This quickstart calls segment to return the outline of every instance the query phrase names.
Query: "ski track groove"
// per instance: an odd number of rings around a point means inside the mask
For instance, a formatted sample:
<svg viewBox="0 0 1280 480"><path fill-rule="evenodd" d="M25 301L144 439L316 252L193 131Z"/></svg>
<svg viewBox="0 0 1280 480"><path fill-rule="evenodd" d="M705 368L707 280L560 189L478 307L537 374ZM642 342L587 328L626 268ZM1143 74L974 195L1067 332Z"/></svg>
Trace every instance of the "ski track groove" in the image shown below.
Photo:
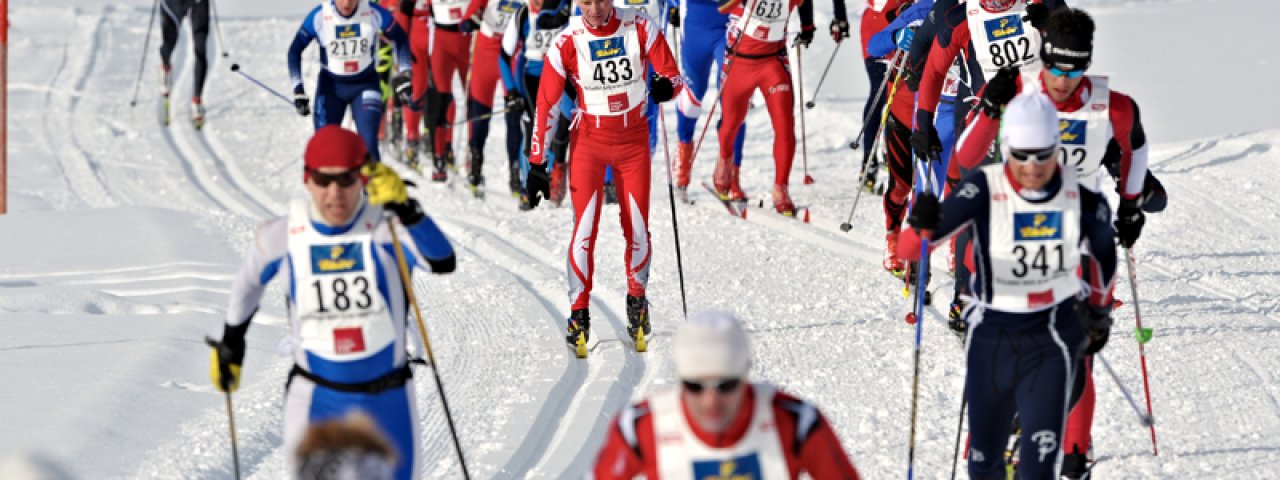
<svg viewBox="0 0 1280 480"><path fill-rule="evenodd" d="M80 97L56 95L51 92L47 95L46 132L59 132L60 139L50 141L49 145L62 145L53 152L66 179L69 190L87 206L100 208L114 205L117 201L109 192L89 153L77 141L75 122ZM86 39L69 42L64 51L63 62L54 81L53 90L80 91L87 82L96 65L101 42L100 38L107 15L112 9L107 7L97 16L83 15L79 8L74 9L75 36L86 35ZM83 46L86 60L68 69L64 68L70 61L70 45ZM85 21L93 20L93 28L80 28ZM64 80L63 73L69 73L77 78ZM71 83L60 87L58 83Z"/></svg>

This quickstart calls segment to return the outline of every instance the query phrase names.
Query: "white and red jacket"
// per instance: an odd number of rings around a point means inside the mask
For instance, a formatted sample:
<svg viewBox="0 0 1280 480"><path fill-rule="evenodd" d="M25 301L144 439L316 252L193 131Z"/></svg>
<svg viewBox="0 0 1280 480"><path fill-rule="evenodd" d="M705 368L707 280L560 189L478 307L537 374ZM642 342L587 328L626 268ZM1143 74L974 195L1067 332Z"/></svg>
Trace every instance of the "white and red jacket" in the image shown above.
<svg viewBox="0 0 1280 480"><path fill-rule="evenodd" d="M648 127L644 108L648 101L648 73L650 66L657 75L671 80L675 94L679 94L685 83L662 32L654 21L645 14L629 9L624 10L614 9L604 24L598 28L588 25L582 16L572 17L565 29L558 34L546 55L538 92L535 125L529 160L534 166L543 164L544 153L540 147L548 129L548 120L552 107L561 100L567 80L572 80L576 90L577 116L574 122L587 128L626 129L640 128L640 141L648 141Z"/></svg>

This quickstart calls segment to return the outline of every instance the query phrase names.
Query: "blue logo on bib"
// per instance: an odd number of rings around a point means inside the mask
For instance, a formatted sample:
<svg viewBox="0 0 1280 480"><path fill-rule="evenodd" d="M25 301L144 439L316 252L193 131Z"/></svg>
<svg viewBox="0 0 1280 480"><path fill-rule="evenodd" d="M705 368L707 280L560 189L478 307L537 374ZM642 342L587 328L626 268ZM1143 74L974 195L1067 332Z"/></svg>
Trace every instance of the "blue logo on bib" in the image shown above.
<svg viewBox="0 0 1280 480"><path fill-rule="evenodd" d="M347 24L335 26L336 32L335 36L340 39L355 38L359 38L361 35L361 24L356 23L354 24Z"/></svg>
<svg viewBox="0 0 1280 480"><path fill-rule="evenodd" d="M1023 212L1014 214L1014 241L1022 241L1062 240L1062 215L1060 211L1051 212Z"/></svg>
<svg viewBox="0 0 1280 480"><path fill-rule="evenodd" d="M624 3L628 6L643 6L649 4L648 0L625 0Z"/></svg>
<svg viewBox="0 0 1280 480"><path fill-rule="evenodd" d="M363 252L360 243L349 243L329 245L312 245L310 249L313 274L328 274L364 271L363 260Z"/></svg>
<svg viewBox="0 0 1280 480"><path fill-rule="evenodd" d="M1063 145L1075 145L1082 146L1086 144L1087 121L1083 120L1060 119L1059 121L1060 141Z"/></svg>
<svg viewBox="0 0 1280 480"><path fill-rule="evenodd" d="M509 0L501 0L499 4L499 11L506 13L515 13L519 9L520 5L518 2Z"/></svg>
<svg viewBox="0 0 1280 480"><path fill-rule="evenodd" d="M695 461L693 465L693 478L701 480L757 480L763 478L761 467L757 454L752 453L747 455L727 460L715 460Z"/></svg>
<svg viewBox="0 0 1280 480"><path fill-rule="evenodd" d="M1024 32L1023 24L1020 15L1015 14L984 21L984 26L988 36L989 42L1022 35Z"/></svg>
<svg viewBox="0 0 1280 480"><path fill-rule="evenodd" d="M626 55L625 44L622 37L613 37L609 38L592 40L588 43L592 61L598 61L606 59L624 56Z"/></svg>

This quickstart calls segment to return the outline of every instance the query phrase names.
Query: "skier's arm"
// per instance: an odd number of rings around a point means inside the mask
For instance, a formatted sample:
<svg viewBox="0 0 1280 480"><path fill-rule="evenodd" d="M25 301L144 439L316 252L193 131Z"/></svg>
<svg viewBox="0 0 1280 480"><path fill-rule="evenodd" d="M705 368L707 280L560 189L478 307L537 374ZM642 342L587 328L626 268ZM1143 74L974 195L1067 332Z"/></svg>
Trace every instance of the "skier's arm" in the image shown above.
<svg viewBox="0 0 1280 480"><path fill-rule="evenodd" d="M412 63L412 58L409 47L409 40L408 35L395 20L393 15L389 11L378 5L370 5L380 15L381 23L381 29L384 35L393 42L397 61L397 73L402 73L410 70Z"/></svg>
<svg viewBox="0 0 1280 480"><path fill-rule="evenodd" d="M802 445L798 457L800 469L808 474L811 478L826 479L859 480L859 474L842 447L838 438L824 416L820 412L812 432Z"/></svg>
<svg viewBox="0 0 1280 480"><path fill-rule="evenodd" d="M718 0L717 5L718 11L722 14L731 14L735 7L736 7L743 3L743 0Z"/></svg>
<svg viewBox="0 0 1280 480"><path fill-rule="evenodd" d="M987 216L989 211L989 191L985 173L976 170L960 184L953 193L941 202L941 211L937 230L918 232L911 228L907 228L900 233L897 250L898 256L904 260L914 261L920 258L920 249L922 237L931 241L931 250L945 244L947 239L973 223Z"/></svg>
<svg viewBox="0 0 1280 480"><path fill-rule="evenodd" d="M956 141L951 164L968 169L975 168L985 159L998 134L1000 126L1000 119L992 117L978 109L974 109L969 118L968 124ZM950 168L957 171L955 167Z"/></svg>
<svg viewBox="0 0 1280 480"><path fill-rule="evenodd" d="M235 351L244 352L244 336L247 332L251 319L256 312L268 282L275 277L281 268L286 268L285 261L287 254L287 217L279 217L259 225L255 233L253 245L232 281L229 303L224 323L223 341L228 343Z"/></svg>
<svg viewBox="0 0 1280 480"><path fill-rule="evenodd" d="M645 460L642 445L652 445L653 438L652 419L647 413L647 405L643 403L639 405L629 406L620 413L610 425L607 439L597 455L592 471L591 477L595 479L633 479L644 472ZM656 458L650 458L649 461L656 462Z"/></svg>
<svg viewBox="0 0 1280 480"><path fill-rule="evenodd" d="M543 147L549 125L550 112L554 105L559 102L564 92L567 78L576 67L576 52L567 32L562 31L555 39L552 48L548 50L544 63L539 83L539 90L536 94L536 108L534 130L530 144L529 163L540 167L545 162Z"/></svg>
<svg viewBox="0 0 1280 480"><path fill-rule="evenodd" d="M1126 95L1113 91L1110 95L1110 118L1114 132L1113 138L1109 144L1103 162L1105 164L1119 164L1120 177L1118 181L1120 196L1126 200L1136 200L1142 193L1148 169L1148 148L1144 130L1141 124L1139 109L1135 101Z"/></svg>
<svg viewBox="0 0 1280 480"><path fill-rule="evenodd" d="M645 47L647 60L655 73L660 76L671 80L673 87L673 97L680 94L685 84L678 66L662 32L654 21L646 15L642 14L637 17L641 19L639 32L640 40Z"/></svg>
<svg viewBox="0 0 1280 480"><path fill-rule="evenodd" d="M315 24L320 7L315 7L306 17L297 31L288 51L287 57L287 61L290 77L295 91L300 91L303 86L301 63L302 53L311 42L317 38L315 28Z"/></svg>
<svg viewBox="0 0 1280 480"><path fill-rule="evenodd" d="M527 23L528 7L522 7L517 13L506 25L502 40L502 47L499 53L500 57L499 66L500 75L506 92L519 92L519 83L516 79L513 66L522 36L520 35L521 26Z"/></svg>
<svg viewBox="0 0 1280 480"><path fill-rule="evenodd" d="M1087 241L1089 254L1081 260L1090 263L1092 268L1084 270L1090 273L1089 278L1084 279L1089 288L1088 304L1095 307L1110 309L1113 302L1112 293L1117 263L1115 232L1111 224L1111 210L1105 198L1101 195L1080 187L1081 223L1082 240Z"/></svg>
<svg viewBox="0 0 1280 480"><path fill-rule="evenodd" d="M815 30L814 19L814 9L812 0L803 0L799 2L798 9L802 31L810 31ZM835 2L839 2L841 0L834 0Z"/></svg>
<svg viewBox="0 0 1280 480"><path fill-rule="evenodd" d="M478 12L482 12L487 6L489 0L471 0L469 3L462 16L463 19L469 19L475 17Z"/></svg>
<svg viewBox="0 0 1280 480"><path fill-rule="evenodd" d="M929 13L930 5L925 3L916 3L899 15L886 27L872 36L868 43L868 53L874 57L884 57L890 54L897 46L895 39L898 31L904 28L908 28L914 24L919 25ZM918 26L916 34L920 33Z"/></svg>
<svg viewBox="0 0 1280 480"><path fill-rule="evenodd" d="M919 85L917 104L918 114L926 113L931 121L941 97L941 92L947 73L955 59L970 42L970 33L966 23L962 23L955 28L950 36L949 43L944 44L941 36L936 37L921 74Z"/></svg>
<svg viewBox="0 0 1280 480"><path fill-rule="evenodd" d="M917 29L910 48L906 54L908 58L903 63L907 78L907 87L918 92L920 77L923 73L925 64L932 51L936 38L940 32L949 32L947 11L953 8L964 8L956 4L956 0L939 0L934 2L923 22Z"/></svg>
<svg viewBox="0 0 1280 480"><path fill-rule="evenodd" d="M407 265L411 269L425 264L431 273L440 274L453 272L456 268L456 257L450 242L430 217L423 214L421 218L409 225L404 225L399 222L395 223ZM391 254L395 254L393 242L384 224L378 231L377 240ZM420 207L416 203L411 201L412 208L417 209L421 213Z"/></svg>

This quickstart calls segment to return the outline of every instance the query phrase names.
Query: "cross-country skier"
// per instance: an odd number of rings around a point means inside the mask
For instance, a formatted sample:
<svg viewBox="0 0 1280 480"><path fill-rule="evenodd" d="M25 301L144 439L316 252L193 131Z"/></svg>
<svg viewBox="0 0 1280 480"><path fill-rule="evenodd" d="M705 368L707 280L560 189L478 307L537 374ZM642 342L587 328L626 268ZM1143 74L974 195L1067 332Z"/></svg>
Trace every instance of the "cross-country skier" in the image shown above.
<svg viewBox="0 0 1280 480"><path fill-rule="evenodd" d="M777 390L772 384L750 382L751 351L748 338L739 321L732 313L714 310L697 313L677 328L672 347L676 375L680 381L677 387L661 390L624 409L610 425L606 440L596 458L592 476L597 479L630 479L642 475L651 480L694 478L735 478L768 479L799 478L802 472L815 479L856 479L860 478L829 423L815 405Z"/></svg>
<svg viewBox="0 0 1280 480"><path fill-rule="evenodd" d="M334 124L318 129L305 149L303 179L310 198L295 198L287 215L270 220L256 230L254 243L233 282L221 344L231 353L224 359L214 349L211 372L215 386L224 391L236 390L246 350L245 336L269 281L280 275L286 284L290 329L289 341L295 363L285 388L284 451L293 452L310 423L343 416L352 408L367 411L395 446L399 461L395 479L414 478L418 447L413 389L406 385L411 376L407 358L406 317L409 306L397 265L397 255L402 255L409 266L440 274L454 271L455 256L449 241L406 191L404 183L385 163L372 162L361 137ZM384 211L395 215L402 249L395 251Z"/></svg>
<svg viewBox="0 0 1280 480"><path fill-rule="evenodd" d="M465 86L471 61L472 33L480 28L480 19L476 15L465 16L469 0L418 0L418 13L424 9L430 12L430 60L431 79L434 85L434 94L426 98L427 124L432 133L433 163L435 169L432 174L432 180L443 181L447 179L446 170L454 169L455 157L452 145L452 125L455 116L456 104L453 92L454 74Z"/></svg>
<svg viewBox="0 0 1280 480"><path fill-rule="evenodd" d="M482 168L484 159L484 146L489 133L489 119L475 119L493 112L494 93L501 78L502 49L507 25L524 4L524 0L472 0L464 16L469 18L481 11L479 34L474 36L474 47L469 85L467 113L472 120L469 124L468 145L469 149L468 182L474 194L479 194L483 182ZM520 111L512 111L509 104L504 116L506 123L506 147L510 164L518 161L522 140L520 133ZM504 89L504 98L513 93Z"/></svg>
<svg viewBox="0 0 1280 480"><path fill-rule="evenodd" d="M166 126L169 121L169 96L171 89L172 66L170 61L178 40L178 30L183 17L190 16L191 39L194 58L194 67L191 116L196 129L202 128L205 114L202 96L208 65L207 50L209 26L209 0L162 0L159 5L164 14L161 18L162 43L160 48L161 60L161 87L164 104L163 122Z"/></svg>
<svg viewBox="0 0 1280 480"><path fill-rule="evenodd" d="M1095 26L1090 16L1082 10L1067 8L1053 12L1046 23L1041 54L1044 67L1037 73L1015 77L996 77L986 84L987 89L1011 88L1000 83L1018 81L1022 90L1042 91L1052 99L1058 113L1061 160L1069 167L1074 167L1081 186L1101 194L1104 168L1118 173L1116 180L1120 200L1115 222L1121 247L1131 247L1138 238L1145 221L1144 211L1157 212L1162 210L1167 202L1165 191L1147 168L1148 147L1137 104L1131 97L1110 88L1107 77L1084 74L1091 64ZM1092 378L1092 356L1088 355L1078 373L1076 389L1080 395L1080 402L1073 408L1068 424L1064 447L1063 476L1079 479L1087 473L1091 426L1095 399ZM966 155L966 159L974 159L977 155Z"/></svg>
<svg viewBox="0 0 1280 480"><path fill-rule="evenodd" d="M749 108L752 95L758 88L764 96L773 127L775 174L772 196L775 211L784 215L794 216L796 208L789 195L789 179L796 146L795 132L794 97L786 44L787 26L792 10L798 8L801 21L801 29L794 44L807 48L814 38L813 9L811 0L721 0L719 10L731 15L727 38L726 58L721 75L721 97L722 119L718 132L720 149L713 179L714 188L722 200L732 200L731 188L737 181L739 168L733 164L734 143Z"/></svg>
<svg viewBox="0 0 1280 480"><path fill-rule="evenodd" d="M288 52L288 68L294 88L294 106L299 115L307 116L313 108L304 88L301 69L302 53L313 41L319 43L321 50L319 58L322 67L317 77L314 125L317 130L327 125L340 125L349 106L360 136L365 139L367 149L375 161L379 160L377 142L383 107L378 75L376 71L376 55L381 42L379 34L384 35L396 45L399 72L393 80L397 94L407 101L408 94L410 57L407 47L407 37L387 10L366 0L326 0L308 13L298 30Z"/></svg>
<svg viewBox="0 0 1280 480"><path fill-rule="evenodd" d="M865 0L860 21L860 35L864 67L868 75L869 88L862 115L870 120L863 130L861 142L863 153L862 165L866 166L868 173L867 178L874 178L874 164L869 164L874 153L871 147L883 121L883 111L888 95L888 86L879 99L875 98L876 92L888 73L889 60L885 53L874 54L870 51L874 34L884 31L898 11L901 4L901 0ZM831 33L837 42L849 36L849 25L838 9L837 14L830 27ZM843 10L843 2L838 2L839 8Z"/></svg>
<svg viewBox="0 0 1280 480"><path fill-rule="evenodd" d="M969 474L974 479L1005 479L1004 451L1015 412L1021 428L1018 474L1021 479L1056 480L1062 453L1062 440L1074 370L1087 337L1099 348L1109 333L1112 285L1116 259L1110 208L1102 195L1079 187L1074 169L1061 167L1057 111L1048 96L1036 91L1013 97L1015 90L988 88L980 101L978 119L965 133L965 143L989 147L999 133L1004 164L985 166L963 180L941 205L932 193L918 197L899 244L899 255L910 260L920 259L920 237L937 243L965 228L975 237L972 308L965 310L968 323L966 387L970 424ZM976 164L979 160L965 158L987 154L977 148L957 150L954 159ZM1082 268L1087 288L1083 288L1076 268ZM1017 75L1012 67L1000 72L1003 76Z"/></svg>
<svg viewBox="0 0 1280 480"><path fill-rule="evenodd" d="M677 134L678 142L677 155L673 164L675 186L682 197L686 198L694 159L694 145L697 122L702 110L701 104L714 74L719 88L719 73L723 67L726 45L726 32L729 22L729 14L719 12L717 0L685 0L685 14L682 19L677 6L670 15L670 24L680 29L679 37L680 61L688 83L683 94L677 98ZM746 128L744 124L734 142L734 166L740 166ZM746 200L739 183L735 182L730 186L730 197Z"/></svg>
<svg viewBox="0 0 1280 480"><path fill-rule="evenodd" d="M659 103L669 100L682 89L684 83L662 32L654 20L633 9L615 9L609 0L577 0L583 15L570 18L568 26L558 34L546 57L540 81L526 186L532 207L550 196L544 146L552 106L559 103L569 81L576 86L575 128L570 135L570 194L575 214L575 224L567 262L572 314L568 324L568 340L583 357L589 333L589 303L605 166L613 167L620 205L621 224L627 244L625 255L628 280L627 313L631 337L640 339L650 331L645 293L651 254L648 226L650 172L649 126L645 108L650 100ZM645 76L651 66L655 73L652 79Z"/></svg>

